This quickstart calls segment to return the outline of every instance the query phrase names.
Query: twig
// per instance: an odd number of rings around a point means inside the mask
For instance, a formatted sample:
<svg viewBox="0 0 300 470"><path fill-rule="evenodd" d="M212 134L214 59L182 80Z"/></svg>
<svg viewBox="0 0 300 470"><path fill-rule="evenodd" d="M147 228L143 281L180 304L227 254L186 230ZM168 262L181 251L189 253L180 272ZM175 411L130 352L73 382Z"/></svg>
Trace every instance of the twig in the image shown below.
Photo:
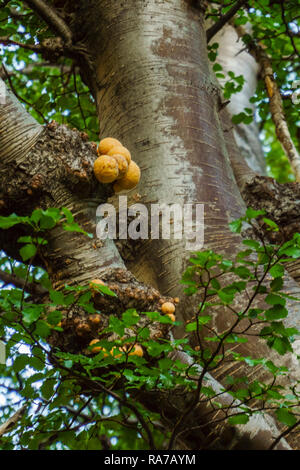
<svg viewBox="0 0 300 470"><path fill-rule="evenodd" d="M12 45L21 47L25 49L30 50L34 52L41 52L41 51L43 48L39 45L34 44L30 44L22 43L18 41L12 40L7 36L3 37L0 37L0 43L3 45L7 46Z"/></svg>
<svg viewBox="0 0 300 470"><path fill-rule="evenodd" d="M87 129L86 120L81 104L80 97L77 87L76 76L76 72L74 68L73 73L74 88L77 96L77 98L78 104L82 118L83 118L84 126L85 130Z"/></svg>
<svg viewBox="0 0 300 470"><path fill-rule="evenodd" d="M288 434L300 424L300 420L298 420L298 421L288 428L277 437L269 448L268 450L273 450L282 438L286 436Z"/></svg>
<svg viewBox="0 0 300 470"><path fill-rule="evenodd" d="M297 48L295 43L293 34L291 32L287 21L285 16L285 12L283 0L281 0L280 4L281 10L281 14L282 20L285 26L287 35L289 36L293 49L296 55L299 57L299 52Z"/></svg>
<svg viewBox="0 0 300 470"><path fill-rule="evenodd" d="M11 89L13 93L18 99L26 104L33 109L37 113L41 116L42 120L46 123L48 122L46 118L45 118L43 114L39 109L34 107L33 104L24 99L23 97L18 94L13 84L8 72L3 64L2 63L2 68L9 83Z"/></svg>
<svg viewBox="0 0 300 470"><path fill-rule="evenodd" d="M206 35L207 39L207 43L209 43L212 38L216 35L218 31L222 29L222 28L236 13L241 7L247 3L248 3L248 0L238 0L233 6L225 15L221 16L220 20L213 25L207 30Z"/></svg>

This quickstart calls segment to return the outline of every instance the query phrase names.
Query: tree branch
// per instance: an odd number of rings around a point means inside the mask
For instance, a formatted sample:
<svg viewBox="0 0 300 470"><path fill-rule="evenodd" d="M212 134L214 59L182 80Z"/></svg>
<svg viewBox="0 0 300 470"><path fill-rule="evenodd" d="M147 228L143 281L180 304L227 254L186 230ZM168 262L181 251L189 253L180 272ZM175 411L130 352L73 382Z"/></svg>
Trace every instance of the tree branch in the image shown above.
<svg viewBox="0 0 300 470"><path fill-rule="evenodd" d="M24 49L30 50L36 52L41 52L42 48L40 45L30 44L25 44L11 39L7 36L3 37L0 37L0 43L5 46L9 46L12 45L21 47Z"/></svg>
<svg viewBox="0 0 300 470"><path fill-rule="evenodd" d="M0 280L4 282L6 284L13 284L15 287L23 289L27 292L33 295L43 296L44 295L48 293L48 291L39 284L38 284L34 282L29 283L14 274L10 274L1 270L0 271Z"/></svg>
<svg viewBox="0 0 300 470"><path fill-rule="evenodd" d="M54 8L43 0L26 0L26 2L30 8L40 16L55 33L62 37L68 47L71 47L72 43L72 33L68 26L58 14Z"/></svg>
<svg viewBox="0 0 300 470"><path fill-rule="evenodd" d="M207 43L209 43L212 38L216 35L218 31L222 29L225 24L233 17L240 8L248 2L248 0L238 0L234 6L224 15L223 14L218 22L217 22L207 30L206 35L207 39Z"/></svg>
<svg viewBox="0 0 300 470"><path fill-rule="evenodd" d="M1 437L6 433L10 431L18 422L22 417L25 412L27 405L24 405L23 407L19 409L16 413L3 424L0 427L0 437Z"/></svg>
<svg viewBox="0 0 300 470"><path fill-rule="evenodd" d="M43 67L49 69L50 72L52 68L53 69L60 69L62 75L70 74L75 69L75 73L79 74L79 68L77 67L72 68L72 67L66 65L47 63L49 62L36 62L30 64L19 70L6 70L6 74L3 68L0 68L0 77L3 79L20 74L23 75L30 76L35 70ZM38 78L35 79L38 80ZM36 78L31 78L34 79Z"/></svg>
<svg viewBox="0 0 300 470"><path fill-rule="evenodd" d="M274 450L274 449L281 439L287 435L294 429L300 425L300 421L299 419L296 423L289 427L277 437L269 448L268 450Z"/></svg>
<svg viewBox="0 0 300 470"><path fill-rule="evenodd" d="M274 123L276 135L289 161L297 182L300 182L300 155L292 139L288 126L284 110L281 94L275 78L272 65L271 60L264 50L264 46L251 39L248 45L248 49L260 66L262 79L264 80L266 90L269 101L269 107L273 123ZM238 26L236 30L239 36L242 37L246 34L245 30L242 26Z"/></svg>

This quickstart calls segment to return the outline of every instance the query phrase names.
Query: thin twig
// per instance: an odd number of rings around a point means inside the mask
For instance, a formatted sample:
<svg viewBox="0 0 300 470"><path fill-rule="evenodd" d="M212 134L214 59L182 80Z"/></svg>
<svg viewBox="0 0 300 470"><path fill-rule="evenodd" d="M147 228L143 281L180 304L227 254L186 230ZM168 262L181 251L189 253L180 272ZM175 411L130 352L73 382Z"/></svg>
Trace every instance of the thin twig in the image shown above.
<svg viewBox="0 0 300 470"><path fill-rule="evenodd" d="M16 90L14 86L7 70L3 64L2 63L2 68L9 83L11 89L13 93L18 99L26 104L30 107L38 114L39 114L44 122L45 123L49 122L48 121L44 116L42 112L37 108L34 107L32 103L29 102L19 95Z"/></svg>
<svg viewBox="0 0 300 470"><path fill-rule="evenodd" d="M12 45L13 46L17 46L27 50L30 50L34 52L41 52L42 48L43 49L40 45L32 44L21 43L21 42L10 39L9 36L3 36L5 37L0 37L0 44L5 45L3 46L8 46Z"/></svg>
<svg viewBox="0 0 300 470"><path fill-rule="evenodd" d="M288 428L277 437L269 448L268 450L273 450L282 438L286 436L287 435L300 424L300 420L299 419L296 423Z"/></svg>
<svg viewBox="0 0 300 470"><path fill-rule="evenodd" d="M294 39L294 37L290 30L289 25L286 19L285 14L284 4L283 0L281 0L280 4L281 10L281 17L286 29L286 32L289 37L294 51L297 56L299 57L299 52L296 46Z"/></svg>

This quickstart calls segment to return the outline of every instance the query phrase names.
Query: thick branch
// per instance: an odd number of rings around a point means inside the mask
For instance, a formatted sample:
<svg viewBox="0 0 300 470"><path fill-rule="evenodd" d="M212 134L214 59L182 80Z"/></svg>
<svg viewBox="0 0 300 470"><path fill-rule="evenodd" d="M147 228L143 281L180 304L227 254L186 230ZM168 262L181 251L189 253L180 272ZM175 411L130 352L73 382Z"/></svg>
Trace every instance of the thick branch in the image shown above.
<svg viewBox="0 0 300 470"><path fill-rule="evenodd" d="M71 46L72 42L72 33L67 25L57 13L55 9L51 5L47 3L42 0L26 0L26 2L30 8L38 14L49 26L54 32L62 37L66 43L67 46Z"/></svg>
<svg viewBox="0 0 300 470"><path fill-rule="evenodd" d="M4 423L0 426L0 437L1 437L5 434L13 429L13 427L15 427L24 414L27 407L27 405L21 408L10 418Z"/></svg>
<svg viewBox="0 0 300 470"><path fill-rule="evenodd" d="M48 293L48 291L39 284L32 282L26 282L26 280L19 277L13 274L10 274L0 270L0 280L4 282L6 284L11 284L19 288L23 289L27 292L34 295L42 296Z"/></svg>
<svg viewBox="0 0 300 470"><path fill-rule="evenodd" d="M208 44L212 38L221 30L226 23L230 21L230 20L242 6L248 3L248 0L238 0L233 6L225 15L221 16L220 20L208 29L206 33L207 40Z"/></svg>

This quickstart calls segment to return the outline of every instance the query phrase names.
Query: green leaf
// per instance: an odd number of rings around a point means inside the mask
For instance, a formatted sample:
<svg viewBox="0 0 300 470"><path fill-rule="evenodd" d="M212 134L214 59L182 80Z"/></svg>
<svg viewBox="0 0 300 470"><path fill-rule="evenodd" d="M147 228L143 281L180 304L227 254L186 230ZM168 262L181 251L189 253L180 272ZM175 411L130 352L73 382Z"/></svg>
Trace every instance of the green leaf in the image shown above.
<svg viewBox="0 0 300 470"><path fill-rule="evenodd" d="M277 292L281 290L283 286L283 281L282 277L278 277L274 279L273 279L271 283L270 282L270 286L272 290L272 291Z"/></svg>
<svg viewBox="0 0 300 470"><path fill-rule="evenodd" d="M260 243L254 240L248 239L242 241L243 244L252 248L255 250L257 250L261 247Z"/></svg>
<svg viewBox="0 0 300 470"><path fill-rule="evenodd" d="M208 387L202 386L201 389L201 394L202 394L211 398L212 396L213 398L216 394L216 393L213 389L212 387Z"/></svg>
<svg viewBox="0 0 300 470"><path fill-rule="evenodd" d="M240 233L242 228L242 219L238 219L229 223L229 227L230 229L233 233Z"/></svg>
<svg viewBox="0 0 300 470"><path fill-rule="evenodd" d="M56 310L55 310L51 312L50 312L47 317L47 321L52 325L56 325L61 321L62 317L62 313L60 311Z"/></svg>
<svg viewBox="0 0 300 470"><path fill-rule="evenodd" d="M28 356L24 354L21 354L17 356L13 362L13 366L12 364L13 369L15 372L19 372L24 369L28 364Z"/></svg>
<svg viewBox="0 0 300 470"><path fill-rule="evenodd" d="M37 320L35 327L34 334L35 334L43 338L47 338L50 334L51 333L51 329L47 323L43 320Z"/></svg>
<svg viewBox="0 0 300 470"><path fill-rule="evenodd" d="M52 217L45 215L44 215L40 218L39 225L41 230L49 230L55 227L56 225L56 221Z"/></svg>
<svg viewBox="0 0 300 470"><path fill-rule="evenodd" d="M1 216L0 219L0 228L3 229L8 229L14 226L15 225L28 222L29 219L26 217L20 217L15 214L11 214L10 216L6 217Z"/></svg>
<svg viewBox="0 0 300 470"><path fill-rule="evenodd" d="M65 297L63 293L52 289L49 291L49 295L52 303L56 305L64 305L65 303Z"/></svg>
<svg viewBox="0 0 300 470"><path fill-rule="evenodd" d="M291 412L284 408L281 408L275 411L278 420L282 423L288 426L292 426L297 422L297 418Z"/></svg>
<svg viewBox="0 0 300 470"><path fill-rule="evenodd" d="M258 318L256 317L264 311L261 309L255 308L251 308L250 310L249 308L248 314L249 318Z"/></svg>
<svg viewBox="0 0 300 470"><path fill-rule="evenodd" d="M124 323L116 317L111 315L109 318L109 326L112 331L116 333L121 337L124 335L125 327Z"/></svg>
<svg viewBox="0 0 300 470"><path fill-rule="evenodd" d="M136 310L134 309L128 309L127 311L122 314L122 320L124 321L125 327L129 327L135 325L139 322L140 318L140 317Z"/></svg>
<svg viewBox="0 0 300 470"><path fill-rule="evenodd" d="M28 361L29 366L36 370L40 371L45 369L45 361L44 361L37 357L30 357L29 356Z"/></svg>
<svg viewBox="0 0 300 470"><path fill-rule="evenodd" d="M278 231L279 229L278 225L275 222L268 218L263 218L263 220L265 223L266 224L270 227L270 229L274 231Z"/></svg>
<svg viewBox="0 0 300 470"><path fill-rule="evenodd" d="M277 351L280 355L284 355L287 351L293 352L292 348L287 338L275 338L275 339L271 345L271 347Z"/></svg>
<svg viewBox="0 0 300 470"><path fill-rule="evenodd" d="M91 234L82 229L77 223L73 222L74 223L64 223L63 225L63 229L66 231L81 233L89 237L89 238L93 238L93 234Z"/></svg>
<svg viewBox="0 0 300 470"><path fill-rule="evenodd" d="M271 294L268 294L264 301L270 305L276 305L276 304L280 305L285 306L286 302L286 300L278 295L270 293Z"/></svg>
<svg viewBox="0 0 300 470"><path fill-rule="evenodd" d="M265 214L265 210L255 210L249 207L246 211L246 217L249 219L256 219L258 216L263 215Z"/></svg>
<svg viewBox="0 0 300 470"><path fill-rule="evenodd" d="M219 63L215 63L213 66L213 69L215 72L223 70L223 68Z"/></svg>
<svg viewBox="0 0 300 470"><path fill-rule="evenodd" d="M212 278L211 280L211 284L213 288L219 290L221 287L220 283L216 280L218 279Z"/></svg>
<svg viewBox="0 0 300 470"><path fill-rule="evenodd" d="M39 305L28 305L23 308L23 319L26 324L29 325L38 320L40 316L43 311L43 306Z"/></svg>
<svg viewBox="0 0 300 470"><path fill-rule="evenodd" d="M290 247L283 250L279 250L278 254L281 255L285 254L286 255L292 258L296 259L300 257L300 248L296 247Z"/></svg>
<svg viewBox="0 0 300 470"><path fill-rule="evenodd" d="M240 266L238 267L233 269L232 271L241 278L244 279L248 279L252 277L252 274L250 270L244 266Z"/></svg>
<svg viewBox="0 0 300 470"><path fill-rule="evenodd" d="M268 321L278 320L279 319L286 318L288 314L288 310L283 306L279 304L276 304L271 308L267 310L266 309L265 316Z"/></svg>
<svg viewBox="0 0 300 470"><path fill-rule="evenodd" d="M233 301L234 297L234 293L229 293L221 289L222 290L217 291L217 293L219 297L225 304L229 304Z"/></svg>
<svg viewBox="0 0 300 470"><path fill-rule="evenodd" d="M104 294L114 297L117 297L117 295L111 290L107 287L108 286L95 284L93 285L93 289L95 289L101 293Z"/></svg>
<svg viewBox="0 0 300 470"><path fill-rule="evenodd" d="M40 389L41 392L43 397L47 400L49 400L52 396L54 393L54 387L56 386L57 382L58 381L54 378L49 379L45 380Z"/></svg>
<svg viewBox="0 0 300 470"><path fill-rule="evenodd" d="M65 215L67 222L68 223L70 224L73 223L74 219L72 212L68 209L64 207L61 210L64 215Z"/></svg>
<svg viewBox="0 0 300 470"><path fill-rule="evenodd" d="M280 264L276 264L270 268L269 272L272 276L274 278L282 277L284 274L284 267Z"/></svg>
<svg viewBox="0 0 300 470"><path fill-rule="evenodd" d="M229 420L228 418L228 422L233 425L242 424L246 424L249 420L249 416L246 414L237 414L233 416L230 416Z"/></svg>
<svg viewBox="0 0 300 470"><path fill-rule="evenodd" d="M43 214L43 210L41 209L37 209L33 211L30 217L30 220L36 224L37 225L39 221Z"/></svg>
<svg viewBox="0 0 300 470"><path fill-rule="evenodd" d="M23 261L27 261L29 259L34 257L37 251L37 247L35 245L31 244L26 244L28 245L24 245L19 251Z"/></svg>

